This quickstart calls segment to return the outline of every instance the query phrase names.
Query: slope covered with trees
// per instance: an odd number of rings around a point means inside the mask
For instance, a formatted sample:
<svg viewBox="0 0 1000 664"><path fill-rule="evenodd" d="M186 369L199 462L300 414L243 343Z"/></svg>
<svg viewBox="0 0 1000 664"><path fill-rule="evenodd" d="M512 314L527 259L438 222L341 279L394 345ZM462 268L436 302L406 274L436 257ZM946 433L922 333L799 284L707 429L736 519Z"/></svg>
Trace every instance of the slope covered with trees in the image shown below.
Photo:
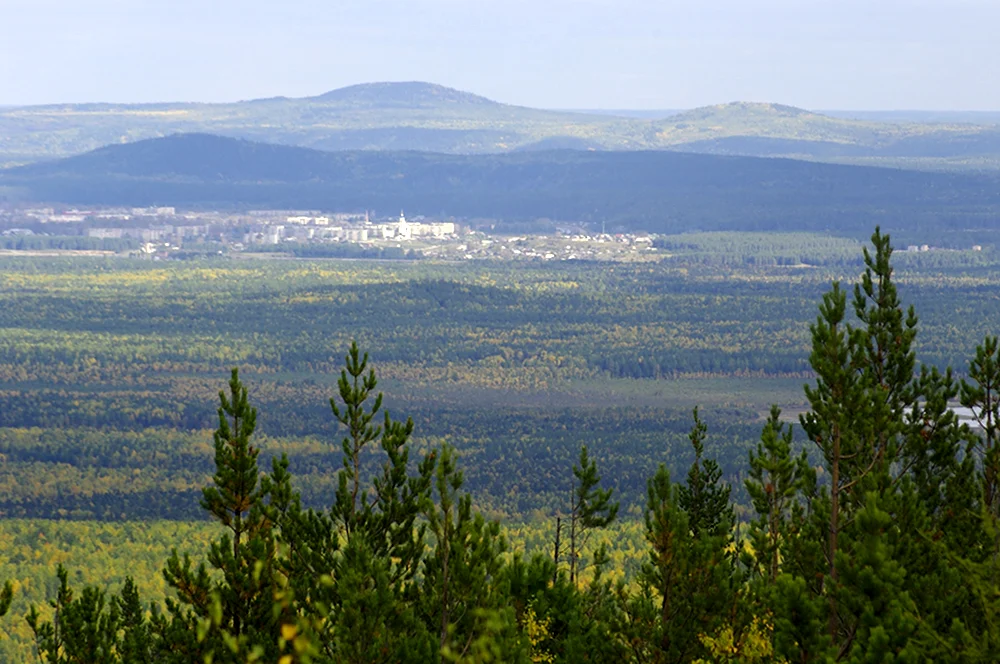
<svg viewBox="0 0 1000 664"><path fill-rule="evenodd" d="M386 82L355 85L306 98L277 97L231 103L65 104L0 109L0 165L64 157L114 143L160 137L181 132L205 132L238 138L325 150L411 150L458 154L498 153L558 146L577 149L620 150L673 150L832 160L868 160L934 168L997 168L1000 164L1000 128L990 114L931 114L927 117L825 115L775 103L736 102L694 109L680 114L597 113L542 110L500 103L471 93L422 82Z"/></svg>
<svg viewBox="0 0 1000 664"><path fill-rule="evenodd" d="M67 159L0 171L0 184L24 199L88 205L170 205L185 207L359 210L401 208L430 216L496 219L499 223L543 218L608 225L608 230L643 230L661 233L701 231L816 231L862 239L871 227L879 223L904 243L932 235L939 242L980 243L992 241L991 223L1000 210L998 179L992 175L934 173L789 160L663 152L595 152L566 150L466 156L408 152L326 152L198 134L189 134L108 147Z"/></svg>

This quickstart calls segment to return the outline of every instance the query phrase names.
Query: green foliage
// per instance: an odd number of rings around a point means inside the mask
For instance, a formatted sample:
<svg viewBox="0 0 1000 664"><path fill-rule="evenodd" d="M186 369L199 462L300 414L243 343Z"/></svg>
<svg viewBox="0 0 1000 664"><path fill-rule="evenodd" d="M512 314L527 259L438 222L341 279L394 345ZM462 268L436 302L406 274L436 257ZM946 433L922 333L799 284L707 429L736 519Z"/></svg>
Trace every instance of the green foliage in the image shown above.
<svg viewBox="0 0 1000 664"><path fill-rule="evenodd" d="M568 554L570 583L575 585L580 569L585 566L580 561L591 530L608 527L614 520L619 512L620 503L612 500L613 489L603 489L599 486L601 478L597 470L596 461L589 457L586 444L580 450L578 465L574 465L569 515L569 550ZM556 558L559 557L557 549Z"/></svg>
<svg viewBox="0 0 1000 664"><path fill-rule="evenodd" d="M639 594L625 601L625 611L630 623L644 626L632 638L641 639L653 662L685 662L711 655L700 636L722 632L737 600L738 575L736 571L728 515L730 504L719 505L716 498L724 494L728 500L729 487L717 484L718 474L698 454L688 477L695 480L695 485L677 486L672 483L667 469L663 464L648 484L645 519L646 536L651 548L649 563L642 569ZM696 412L691 441L697 450L705 430Z"/></svg>
<svg viewBox="0 0 1000 664"><path fill-rule="evenodd" d="M365 376L368 360L367 352L361 359L357 345L353 343L346 361L348 366L341 374L338 386L345 408L343 412L338 408L335 398L330 400L331 408L338 421L348 429L348 435L342 442L344 472L340 473L336 504L337 516L348 536L360 527L360 520L363 515L359 513L358 502L360 498L363 507L367 507L367 496L359 493L361 486L361 464L360 455L366 446L379 438L383 430L372 423L382 404L382 393L378 394L369 411L365 412L364 405L377 383L373 369Z"/></svg>
<svg viewBox="0 0 1000 664"><path fill-rule="evenodd" d="M773 589L770 601L770 607L774 615L774 649L776 654L790 662L822 662L835 661L830 651L831 640L826 630L824 604L822 600L812 593L804 578L790 574L783 574L778 577Z"/></svg>
<svg viewBox="0 0 1000 664"><path fill-rule="evenodd" d="M288 456L271 453L271 472L263 475L256 414L236 370L221 401L213 444L195 434L173 438L215 460L214 473L203 473L202 509L212 517L202 550L169 557L162 579L171 588L164 601L156 594L147 614L141 598L149 579L126 580L119 593L92 584L75 594L59 548L45 541L53 525L24 524L2 554L0 574L15 581L0 599L49 597L50 605L28 611L26 620L40 657L49 662L195 661L364 662L608 661L645 662L734 661L845 662L992 661L998 648L997 521L988 500L989 427L973 432L948 407L959 395L988 422L995 342L987 337L964 387L946 370L917 366L913 348L917 320L895 293L889 239L877 232L855 300L856 325L847 318L847 296L837 282L824 297L812 333L814 384L804 390L810 408L799 420L819 455L795 451L796 437L774 406L750 455L746 478L727 471L698 409L688 435L686 482L674 485L669 468L682 462L669 448L682 440L687 418L669 420L667 437L653 412L623 409L629 438L649 446L660 467L647 481L642 524L613 523L619 510L589 451L601 428L574 414L548 413L574 440L573 559L582 545L574 535L590 532L596 541L590 575L561 573L551 551L551 524L502 527L475 505L450 437L414 438L416 422L390 419L367 356L352 344L330 408L345 437L331 454L320 440L305 441L320 472L337 469L326 508L304 503ZM123 459L111 451L106 433L70 431L48 439L43 432L2 432L10 454L25 454L45 443L53 453L80 442L74 458ZM58 566L57 582L40 583L10 569L30 558ZM86 525L88 536L107 548L99 560L115 565L114 545L126 536ZM601 459L605 477L636 472L634 462L609 450ZM496 491L517 494L521 479L510 474L496 478ZM737 505L730 487L742 478L749 505ZM526 468L553 454L549 449L523 458ZM142 433L128 440L154 448L156 436ZM509 423L520 435L542 417ZM499 446L488 454L515 456L522 447ZM576 426L588 432L588 447L579 444ZM749 527L732 527L737 515L748 516ZM468 435L467 419L450 423Z"/></svg>
<svg viewBox="0 0 1000 664"><path fill-rule="evenodd" d="M51 602L54 613L53 621L42 621L34 606L27 616L28 623L34 633L40 659L48 664L68 664L75 663L112 664L118 661L118 650L117 635L120 619L118 606L114 603L108 605L104 591L88 586L76 598L68 583L68 571L60 564L56 572L59 583L56 599Z"/></svg>
<svg viewBox="0 0 1000 664"><path fill-rule="evenodd" d="M707 427L700 417L696 406L693 412L694 425L689 436L694 452L694 461L688 472L686 484L678 488L678 499L680 507L688 514L689 526L693 536L697 538L703 534L717 536L727 532L733 523L733 512L730 502L731 486L720 482L722 472L715 460L704 458L704 445Z"/></svg>
<svg viewBox="0 0 1000 664"><path fill-rule="evenodd" d="M147 664L151 659L154 645L153 636L146 615L146 611L141 602L139 593L133 580L129 576L125 582L120 594L113 598L113 602L118 611L120 627L122 631L118 647L122 664Z"/></svg>
<svg viewBox="0 0 1000 664"><path fill-rule="evenodd" d="M981 460L984 505L995 518L1000 519L1000 447L998 435L1000 428L1000 362L998 358L998 336L987 336L976 349L974 358L970 361L968 373L970 381L961 381L961 405L972 410L972 416L979 428L978 434L974 440L974 450Z"/></svg>
<svg viewBox="0 0 1000 664"><path fill-rule="evenodd" d="M275 654L277 627L273 610L275 542L272 531L274 526L265 504L274 485L268 478L261 481L257 458L260 452L250 443L256 427L257 410L249 405L248 392L234 367L229 384L229 396L220 390L219 425L214 435L216 470L212 484L204 489L201 505L224 529L222 537L209 547L208 564L215 574L210 574L203 562L194 569L187 553L182 559L174 550L162 574L177 594L178 603L168 602L167 607L171 615L158 625L160 632L189 630L196 621L205 621L214 629L208 644L188 645L198 651L222 656L222 643L239 644L244 641L268 644L262 651ZM275 459L276 484L280 485L288 462Z"/></svg>
<svg viewBox="0 0 1000 664"><path fill-rule="evenodd" d="M966 571L985 556L988 525L980 515L981 488L974 482L976 461L962 453L966 430L948 406L960 391L950 372L924 366L916 377L914 348L917 320L912 307L905 313L893 283L890 240L877 230L872 237L874 256L865 250L865 271L854 292L858 328L845 322L846 296L836 283L824 299L813 332L812 364L817 374L816 386L805 388L812 409L799 420L823 455L825 481L817 492L808 477L800 495L806 502L806 512L793 513L784 566L790 572L778 577L777 590L761 592L775 616L775 650L791 660L833 656L838 662L926 661L945 654L964 656L973 651L969 644L990 634L975 603L977 579ZM823 636L818 624L824 609L827 626ZM929 589L949 587L944 596Z"/></svg>
<svg viewBox="0 0 1000 664"><path fill-rule="evenodd" d="M860 543L852 555L837 551L837 565L841 572L839 593L841 602L840 610L844 610L857 617L851 636L841 647L841 653L847 650L845 660L852 663L887 662L918 662L926 659L916 639L919 623L915 607L905 589L905 569L893 556L887 533L891 520L890 514L879 509L876 494L868 493L865 505L857 514L857 531Z"/></svg>
<svg viewBox="0 0 1000 664"><path fill-rule="evenodd" d="M463 456L467 488L488 513L514 519L563 508L566 477L585 441L626 514L641 513L646 480L663 460L676 470L690 466L692 449L685 441L691 407L701 402L712 425L705 452L717 460L738 504L748 505L741 483L745 454L760 436L759 413L776 401L790 413L802 406L801 384L808 371L808 312L826 280L841 270L710 266L680 255L659 265L617 265L600 270L581 265L392 263L384 264L249 260L183 264L96 260L0 259L0 455L0 511L4 516L114 520L203 518L197 499L214 470L211 453L218 375L237 362L261 410L256 440L262 467L287 452L306 507L329 506L338 488L329 468L340 463L339 449L322 443L337 434L325 403L340 374L340 352L355 334L380 362L382 380L392 387L393 407L412 413L420 451L448 442ZM919 264L895 273L921 312L920 365L962 367L1000 313L993 294L1000 277L989 265L942 268ZM366 476L379 470L363 455ZM803 248L820 240L802 234ZM940 252L956 259L972 252Z"/></svg>
<svg viewBox="0 0 1000 664"><path fill-rule="evenodd" d="M514 615L506 604L506 589L495 581L502 573L504 566L502 555L507 547L497 522L487 523L480 513L473 513L471 496L460 493L463 482L462 472L457 468L454 451L446 446L440 451L434 481L436 504L428 502L424 509L429 529L434 541L433 553L425 558L420 594L421 614L439 619L430 623L438 627L438 649L444 661L461 661L466 658L461 653L475 652L476 645L493 630L500 630L500 634L491 636L495 645L513 627ZM516 642L496 653L504 661L509 661L502 651L512 647L521 649Z"/></svg>
<svg viewBox="0 0 1000 664"><path fill-rule="evenodd" d="M792 457L793 429L780 420L782 410L773 404L756 450L750 451L748 477L744 482L752 506L757 518L751 521L747 538L752 550L752 567L757 577L770 586L776 582L781 568L782 550L790 536L790 521L793 515L801 516L800 496L810 483L815 483L815 471L810 467L805 449L796 457Z"/></svg>

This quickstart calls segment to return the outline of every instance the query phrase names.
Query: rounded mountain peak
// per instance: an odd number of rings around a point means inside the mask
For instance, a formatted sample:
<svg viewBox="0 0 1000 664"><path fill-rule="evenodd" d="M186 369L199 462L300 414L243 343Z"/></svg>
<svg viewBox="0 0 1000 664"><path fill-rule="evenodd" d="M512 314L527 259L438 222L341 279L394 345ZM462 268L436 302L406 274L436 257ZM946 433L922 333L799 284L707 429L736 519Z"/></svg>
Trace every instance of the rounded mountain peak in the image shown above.
<svg viewBox="0 0 1000 664"><path fill-rule="evenodd" d="M759 102L739 102L721 104L701 107L670 117L670 121L687 121L744 117L748 118L757 117L781 117L785 118L809 116L819 115L807 110L782 104Z"/></svg>
<svg viewBox="0 0 1000 664"><path fill-rule="evenodd" d="M377 82L360 84L340 88L309 99L312 101L349 106L377 108L381 107L412 108L447 106L469 106L501 105L498 102L467 92L435 84L423 82Z"/></svg>

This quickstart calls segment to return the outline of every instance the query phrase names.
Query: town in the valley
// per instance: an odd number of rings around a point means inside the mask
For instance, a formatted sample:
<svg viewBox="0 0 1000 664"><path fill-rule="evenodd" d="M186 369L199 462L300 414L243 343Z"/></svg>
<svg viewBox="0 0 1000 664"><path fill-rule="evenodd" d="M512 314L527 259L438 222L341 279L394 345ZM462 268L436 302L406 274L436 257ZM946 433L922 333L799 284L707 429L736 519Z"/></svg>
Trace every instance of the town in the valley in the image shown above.
<svg viewBox="0 0 1000 664"><path fill-rule="evenodd" d="M539 222L533 232L517 234L495 232L491 220L430 219L420 215L409 217L402 211L390 217L377 217L371 212L327 212L302 210L190 211L170 207L63 209L55 207L0 208L0 249L8 251L61 252L69 251L144 256L157 260L213 255L268 255L276 257L355 257L432 258L447 260L499 259L504 260L647 260L659 256L652 233L612 233L580 223Z"/></svg>

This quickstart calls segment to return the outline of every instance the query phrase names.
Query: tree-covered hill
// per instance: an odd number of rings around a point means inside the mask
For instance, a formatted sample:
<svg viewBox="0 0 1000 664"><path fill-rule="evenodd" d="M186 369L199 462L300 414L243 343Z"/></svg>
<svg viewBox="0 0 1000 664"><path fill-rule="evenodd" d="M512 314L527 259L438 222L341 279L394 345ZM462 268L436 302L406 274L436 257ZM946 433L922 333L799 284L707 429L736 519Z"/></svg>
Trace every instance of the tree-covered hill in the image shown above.
<svg viewBox="0 0 1000 664"><path fill-rule="evenodd" d="M307 99L318 102L333 103L362 108L379 109L390 107L410 108L419 107L475 106L498 107L502 104L478 95L435 84L416 82L379 82L354 85L334 90Z"/></svg>
<svg viewBox="0 0 1000 664"><path fill-rule="evenodd" d="M277 97L232 103L76 104L0 108L0 166L75 155L105 145L188 132L203 132L266 142L328 150L412 150L464 154L507 152L537 145L557 145L582 149L702 151L753 156L772 155L819 159L892 159L924 166L994 168L1000 165L1000 127L990 115L900 122L830 116L778 104L736 102L696 109L664 119L634 113L608 114L543 110L500 103L471 93L423 82L359 84L306 98Z"/></svg>
<svg viewBox="0 0 1000 664"><path fill-rule="evenodd" d="M498 155L447 155L412 152L326 152L198 134L187 134L103 148L81 156L0 171L0 186L19 192L22 199L88 205L163 205L351 210L404 208L416 214L523 220L542 218L610 224L609 229L681 232L696 230L776 230L817 231L861 238L877 222L901 240L948 242L948 233L960 233L963 244L992 233L1000 210L1000 181L995 176L933 173L788 160L689 154L666 151L610 152L568 150L523 152Z"/></svg>

